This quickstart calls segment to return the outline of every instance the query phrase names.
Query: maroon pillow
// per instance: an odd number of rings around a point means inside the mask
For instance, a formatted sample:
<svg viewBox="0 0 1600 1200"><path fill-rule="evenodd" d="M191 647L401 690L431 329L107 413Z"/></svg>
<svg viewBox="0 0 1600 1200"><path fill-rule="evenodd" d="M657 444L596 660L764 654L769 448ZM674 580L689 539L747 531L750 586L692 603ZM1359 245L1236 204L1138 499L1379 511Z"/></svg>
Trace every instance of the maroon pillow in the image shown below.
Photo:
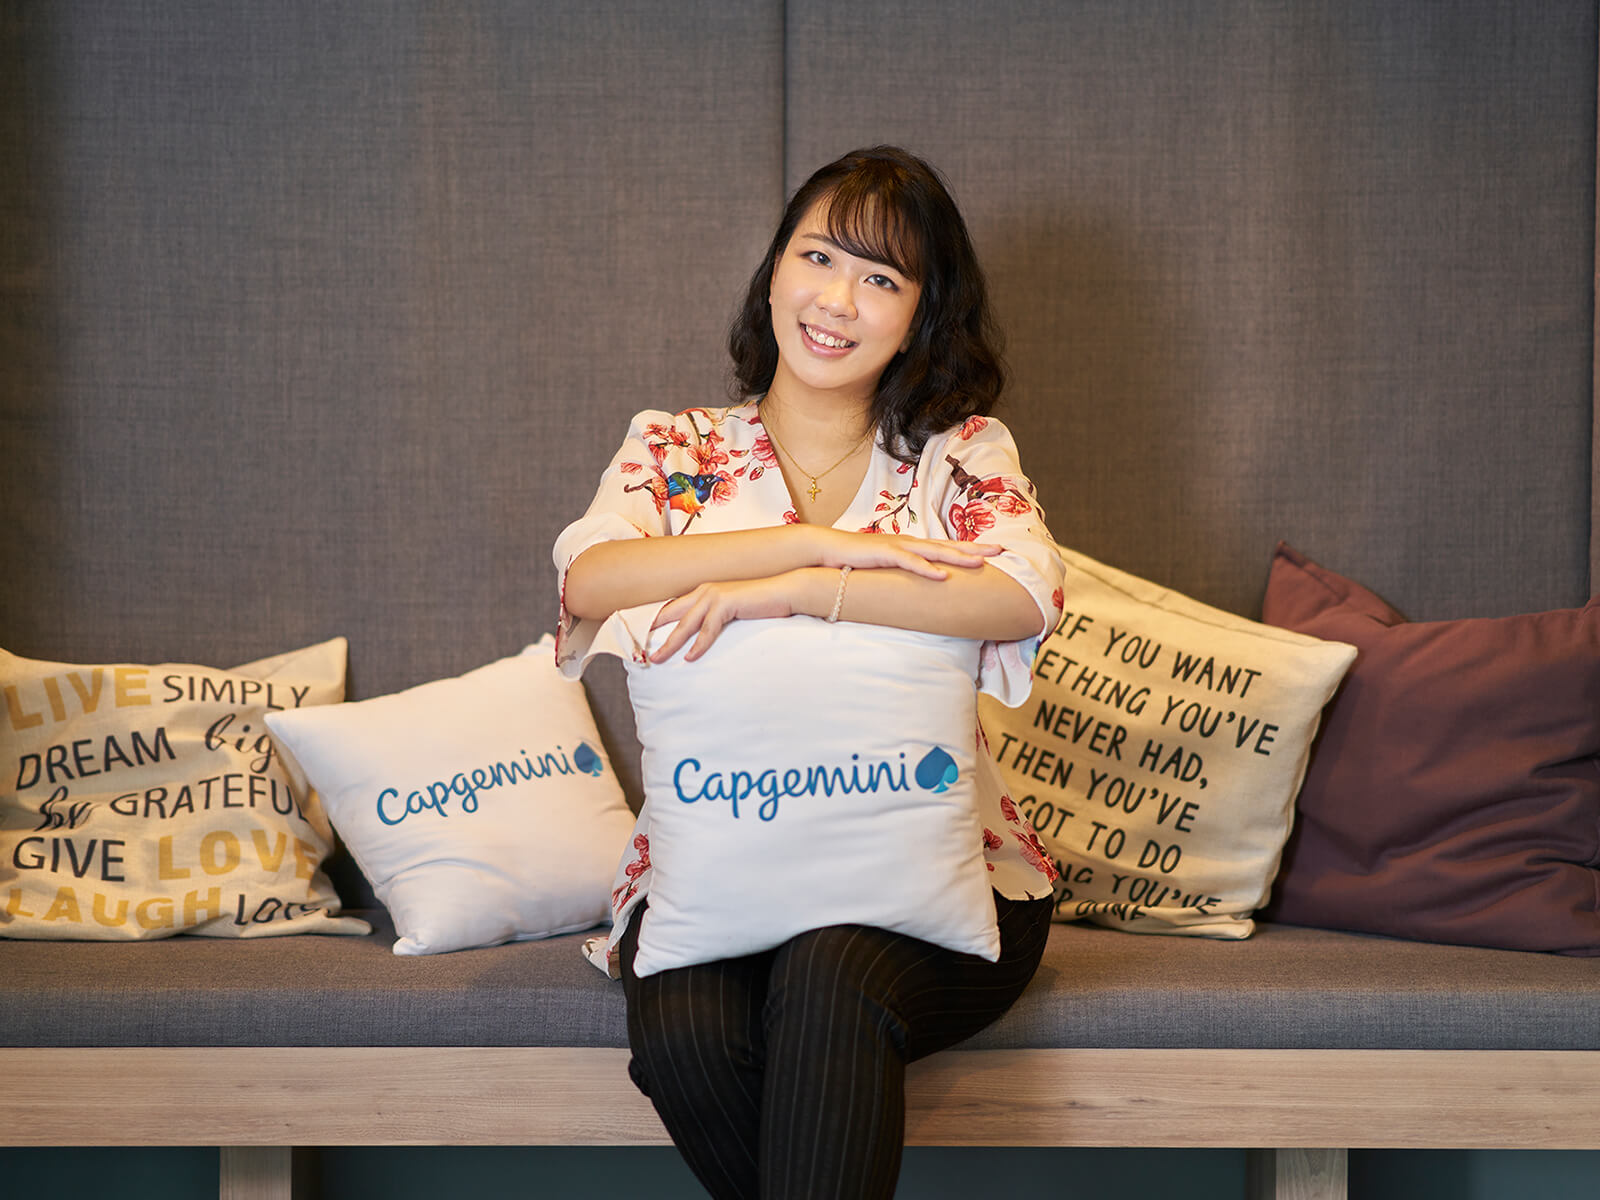
<svg viewBox="0 0 1600 1200"><path fill-rule="evenodd" d="M1280 544L1274 557L1264 607L1265 621L1317 637L1355 644L1359 655L1328 708L1298 801L1298 816L1265 918L1450 943L1591 955L1600 949L1600 595L1585 607L1503 618L1410 623L1376 595Z"/></svg>

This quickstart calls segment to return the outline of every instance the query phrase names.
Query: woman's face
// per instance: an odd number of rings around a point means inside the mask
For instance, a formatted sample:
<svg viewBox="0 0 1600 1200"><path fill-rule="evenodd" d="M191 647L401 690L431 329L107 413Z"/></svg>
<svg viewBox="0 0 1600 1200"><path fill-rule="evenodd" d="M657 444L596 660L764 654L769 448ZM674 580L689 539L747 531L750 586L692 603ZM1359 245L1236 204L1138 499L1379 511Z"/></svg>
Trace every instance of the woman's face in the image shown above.
<svg viewBox="0 0 1600 1200"><path fill-rule="evenodd" d="M869 401L888 362L909 345L921 290L919 285L888 264L850 254L828 236L823 199L804 215L776 263L769 295L773 330L780 356L772 388L782 397L802 388L858 403Z"/></svg>

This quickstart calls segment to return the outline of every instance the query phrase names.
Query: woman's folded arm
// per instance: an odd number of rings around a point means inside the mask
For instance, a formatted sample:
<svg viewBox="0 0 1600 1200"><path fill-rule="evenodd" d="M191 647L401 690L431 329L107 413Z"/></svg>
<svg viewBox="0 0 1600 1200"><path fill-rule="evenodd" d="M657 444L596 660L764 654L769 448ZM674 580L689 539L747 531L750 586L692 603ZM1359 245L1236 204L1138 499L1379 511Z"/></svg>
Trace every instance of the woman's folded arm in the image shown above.
<svg viewBox="0 0 1600 1200"><path fill-rule="evenodd" d="M679 623L652 658L663 662L688 644L687 658L693 660L705 651L730 620L776 618L799 614L823 618L836 614L839 619L976 640L1014 641L1042 634L1044 621L1039 608L1027 589L1001 570L982 562L970 567L954 567L938 579L892 567L856 568L846 577L834 567L804 567L757 579L718 581L702 584L664 606L656 624Z"/></svg>
<svg viewBox="0 0 1600 1200"><path fill-rule="evenodd" d="M998 546L881 534L850 533L821 526L798 524L703 534L620 539L598 543L583 551L570 565L565 576L564 603L568 612L580 618L603 618L620 609L683 596L701 585L769 579L803 568L828 568L836 577L840 568L890 568L932 582L943 582L953 568L970 570L1001 551Z"/></svg>

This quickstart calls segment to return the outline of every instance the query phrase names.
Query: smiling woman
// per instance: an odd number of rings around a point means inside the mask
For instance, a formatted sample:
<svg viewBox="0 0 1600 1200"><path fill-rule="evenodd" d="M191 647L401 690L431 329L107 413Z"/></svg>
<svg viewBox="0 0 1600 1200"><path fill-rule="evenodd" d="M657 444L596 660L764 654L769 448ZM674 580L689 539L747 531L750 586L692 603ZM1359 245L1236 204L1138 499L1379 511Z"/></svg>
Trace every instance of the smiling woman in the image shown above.
<svg viewBox="0 0 1600 1200"><path fill-rule="evenodd" d="M903 271L878 257L855 254L830 235L826 202L820 201L806 213L774 269L769 296L772 329L781 349L774 377L767 389L765 420L770 433L774 424L773 401L816 404L821 399L806 392L832 393L832 403L841 412L858 412L863 423L885 367L909 347L922 287ZM865 449L865 434L855 444Z"/></svg>
<svg viewBox="0 0 1600 1200"><path fill-rule="evenodd" d="M994 407L1005 381L983 273L961 214L936 171L918 159L890 146L851 153L817 171L794 195L747 290L728 344L741 395L760 395L782 387L778 332L783 322L775 308L775 276L788 251L804 255L815 248L801 239L821 234L820 248L877 268L888 282L917 289L907 339L885 363L868 402L871 425L884 431L883 448L902 458L932 434ZM819 312L815 318L824 331L854 339L854 330L836 328Z"/></svg>
<svg viewBox="0 0 1600 1200"><path fill-rule="evenodd" d="M972 705L974 686L1014 705L1026 696L1037 642L1061 614L1061 564L1008 430L989 415L1004 382L983 281L963 220L942 180L925 162L895 147L873 147L826 165L796 192L750 282L729 340L738 394L732 407L639 413L586 514L558 537L553 554L563 579L558 661L572 675L597 651L627 655L636 713L651 689L636 679L701 659L733 623L808 617L852 624L871 640L825 669L828 685L858 693L904 631L962 642L974 663L920 697L934 714ZM787 675L720 649L696 678L720 695L764 679L730 720L697 731L723 742L687 759L658 792L651 787L616 882L613 931L595 957L625 982L634 1076L703 1184L715 1195L892 1195L903 1141L905 1064L978 1031L1006 1010L1033 976L1049 924L1054 867L1016 815L969 712L959 754L860 757L832 734L805 737L804 703L785 693ZM775 818L777 801L833 784L800 766L845 763L852 811L881 806L897 839L870 839L862 873L910 896L913 884L964 897L960 924L980 918L999 947L998 960L905 932L878 909L847 912L846 895L785 895L779 923L748 893L735 890L727 907L750 926L711 942L736 956L658 970L650 930L669 918L672 880L706 852L669 836L668 817L701 800L758 801L758 817ZM967 853L932 863L909 852L908 770L919 787L962 797ZM764 772L739 760L740 722L794 731L795 760ZM823 856L845 836L843 819L820 825ZM760 855L753 844L733 853L747 872ZM785 926L777 945L750 933ZM687 706L694 722L711 710L703 701ZM763 821L734 828L747 842Z"/></svg>

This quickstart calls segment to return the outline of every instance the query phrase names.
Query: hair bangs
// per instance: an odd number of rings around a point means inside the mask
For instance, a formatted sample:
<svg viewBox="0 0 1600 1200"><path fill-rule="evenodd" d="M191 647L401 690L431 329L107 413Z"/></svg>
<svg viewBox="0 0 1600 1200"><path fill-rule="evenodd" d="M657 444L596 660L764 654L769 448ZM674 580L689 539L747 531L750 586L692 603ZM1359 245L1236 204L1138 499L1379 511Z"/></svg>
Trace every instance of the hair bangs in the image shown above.
<svg viewBox="0 0 1600 1200"><path fill-rule="evenodd" d="M886 264L910 280L921 283L924 279L924 248L922 234L908 211L907 199L892 172L860 170L847 175L819 202L828 235L850 254Z"/></svg>

